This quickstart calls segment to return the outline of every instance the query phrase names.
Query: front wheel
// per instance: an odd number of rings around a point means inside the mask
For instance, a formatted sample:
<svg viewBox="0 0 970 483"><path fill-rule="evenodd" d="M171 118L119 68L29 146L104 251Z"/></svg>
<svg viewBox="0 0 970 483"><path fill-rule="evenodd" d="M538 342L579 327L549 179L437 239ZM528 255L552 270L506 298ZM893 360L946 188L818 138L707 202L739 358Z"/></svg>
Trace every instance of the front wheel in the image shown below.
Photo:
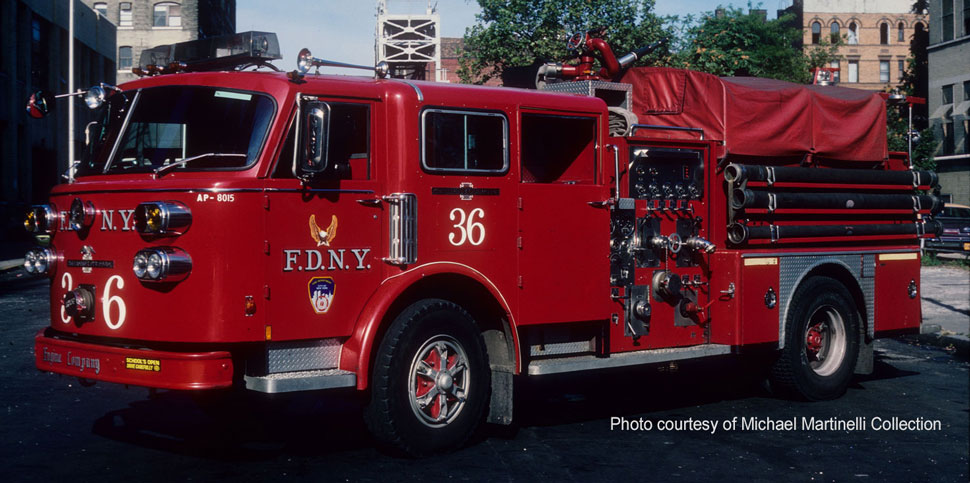
<svg viewBox="0 0 970 483"><path fill-rule="evenodd" d="M429 299L417 302L402 312L390 326L381 343L375 360L370 401L365 410L365 419L371 432L383 443L391 445L413 456L422 456L456 449L462 445L475 430L483 418L490 386L486 350L479 331L471 315L459 306L446 300Z"/></svg>
<svg viewBox="0 0 970 483"><path fill-rule="evenodd" d="M786 322L785 347L772 368L771 375L772 388L784 394L810 400L824 400L837 398L844 393L853 374L859 350L860 316L852 297L841 283L828 277L816 276L803 282L792 298Z"/></svg>

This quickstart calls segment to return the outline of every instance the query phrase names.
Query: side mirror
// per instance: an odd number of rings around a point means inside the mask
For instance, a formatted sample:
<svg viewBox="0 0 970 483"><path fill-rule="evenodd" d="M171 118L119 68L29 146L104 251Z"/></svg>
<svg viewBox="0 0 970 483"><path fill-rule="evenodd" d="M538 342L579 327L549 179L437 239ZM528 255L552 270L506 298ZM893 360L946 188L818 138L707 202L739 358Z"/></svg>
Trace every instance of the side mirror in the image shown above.
<svg viewBox="0 0 970 483"><path fill-rule="evenodd" d="M49 92L41 90L31 93L26 105L26 111L32 118L39 119L48 115L53 107L55 100L54 96Z"/></svg>
<svg viewBox="0 0 970 483"><path fill-rule="evenodd" d="M301 130L301 153L299 167L303 173L312 175L320 173L327 169L328 165L327 155L328 151L330 111L329 105L322 102L311 102L304 105Z"/></svg>

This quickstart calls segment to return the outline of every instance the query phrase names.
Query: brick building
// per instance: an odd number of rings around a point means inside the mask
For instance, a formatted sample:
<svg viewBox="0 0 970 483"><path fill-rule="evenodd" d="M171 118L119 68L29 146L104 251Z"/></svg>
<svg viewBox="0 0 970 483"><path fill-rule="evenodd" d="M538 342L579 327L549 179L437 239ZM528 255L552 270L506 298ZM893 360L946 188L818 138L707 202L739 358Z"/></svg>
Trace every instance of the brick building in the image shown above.
<svg viewBox="0 0 970 483"><path fill-rule="evenodd" d="M141 51L155 46L231 33L235 33L236 19L236 0L133 0L129 1L109 0L84 0L82 1L117 27L117 82L122 83L136 78L130 69L138 64Z"/></svg>
<svg viewBox="0 0 970 483"><path fill-rule="evenodd" d="M841 59L830 66L840 68L839 79L842 84L851 87L870 90L884 90L897 85L906 68L909 55L910 41L914 31L926 29L928 20L925 16L910 13L913 0L795 0L792 7L785 11L794 12L803 32L803 44L805 48L822 43L823 39L842 38L845 45L839 48Z"/></svg>
<svg viewBox="0 0 970 483"><path fill-rule="evenodd" d="M944 194L949 194L953 202L970 205L970 110L970 0L931 0L929 4L930 22L928 54L929 72L928 103L931 123L939 143L935 158Z"/></svg>

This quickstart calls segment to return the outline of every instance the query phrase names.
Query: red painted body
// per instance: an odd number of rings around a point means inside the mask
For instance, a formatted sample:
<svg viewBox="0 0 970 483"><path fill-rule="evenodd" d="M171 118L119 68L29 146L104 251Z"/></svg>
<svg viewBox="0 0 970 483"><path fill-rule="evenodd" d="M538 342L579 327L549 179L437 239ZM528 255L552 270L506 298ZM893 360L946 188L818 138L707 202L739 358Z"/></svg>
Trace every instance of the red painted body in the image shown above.
<svg viewBox="0 0 970 483"><path fill-rule="evenodd" d="M297 84L282 74L223 72L166 75L142 79L123 86L127 92L169 85L196 85L265 93L273 98L276 108L256 164L241 171L172 171L157 179L150 174L91 175L54 188L50 202L63 213L75 198L94 204L97 216L88 232L57 231L50 242L59 259L51 271L51 326L35 340L38 369L99 380L152 387L191 389L225 387L245 370L246 360L276 342L334 339L340 343L339 369L354 372L359 390L368 387L372 360L384 329L407 302L454 290L478 290L504 316L494 322L509 333L515 373L524 371L531 343L522 332L540 336L547 329L595 327L602 336L597 355L717 343L739 350L750 344L779 343L779 309L765 307L765 290L780 291L779 254L813 253L918 253L917 237L791 240L732 248L727 241L727 203L718 141L679 140L645 131L634 137L610 137L606 104L598 98L523 90L310 75ZM654 210L646 200L635 200L636 218L656 218L662 234L677 232L678 219L698 220L697 235L717 245L715 253L699 255L692 266L678 267L675 257L632 274L637 285L648 285L658 269L697 281L694 324L674 325L676 306L654 302L649 334L634 338L624 333L624 304L610 295L610 206L601 203L615 197L629 198L630 152L637 148L697 150L704 164L703 197L688 201L685 210ZM299 94L368 108L367 152L351 159L348 177L330 182L306 184L288 175L290 160L283 157ZM429 107L500 114L507 124L507 170L483 175L432 172L422 167L421 114ZM596 140L587 147L588 171L576 174L575 181L552 183L523 182L521 143L523 115L531 114L588 119L596 127ZM900 279L919 281L919 258L896 257L875 263L874 333L917 329L920 322L919 301L905 298ZM387 194L412 192L417 200L417 261L409 265L387 264L390 234ZM148 201L178 201L191 209L192 225L183 235L150 238L137 233L121 212ZM185 280L163 286L137 281L130 269L134 253L151 246L177 246L191 255L192 271ZM61 310L64 293L83 284L95 287L94 320L82 323L67 319ZM100 360L101 372L93 373L44 358L52 352ZM80 259L83 246L93 247L95 260L112 261L113 268L70 268L67 261ZM310 216L322 230L337 218L336 235L324 245L310 235ZM125 368L125 357L161 361L157 372ZM312 284L326 277L332 285L331 300L314 299ZM879 161L878 169L906 169L897 158ZM621 176L616 194L612 145L616 145ZM255 313L246 314L247 296L255 301ZM775 263L745 263L775 257ZM733 283L735 296L723 295Z"/></svg>

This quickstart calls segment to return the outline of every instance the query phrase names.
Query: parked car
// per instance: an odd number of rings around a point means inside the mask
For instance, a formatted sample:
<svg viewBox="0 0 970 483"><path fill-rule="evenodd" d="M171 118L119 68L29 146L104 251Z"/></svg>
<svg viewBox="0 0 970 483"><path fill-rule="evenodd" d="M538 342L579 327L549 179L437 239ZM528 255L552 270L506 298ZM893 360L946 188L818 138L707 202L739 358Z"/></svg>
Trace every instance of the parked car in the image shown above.
<svg viewBox="0 0 970 483"><path fill-rule="evenodd" d="M965 253L970 255L970 207L962 205L948 203L944 207L943 211L933 219L940 221L943 226L942 236L928 240L925 245L926 249L932 251Z"/></svg>

